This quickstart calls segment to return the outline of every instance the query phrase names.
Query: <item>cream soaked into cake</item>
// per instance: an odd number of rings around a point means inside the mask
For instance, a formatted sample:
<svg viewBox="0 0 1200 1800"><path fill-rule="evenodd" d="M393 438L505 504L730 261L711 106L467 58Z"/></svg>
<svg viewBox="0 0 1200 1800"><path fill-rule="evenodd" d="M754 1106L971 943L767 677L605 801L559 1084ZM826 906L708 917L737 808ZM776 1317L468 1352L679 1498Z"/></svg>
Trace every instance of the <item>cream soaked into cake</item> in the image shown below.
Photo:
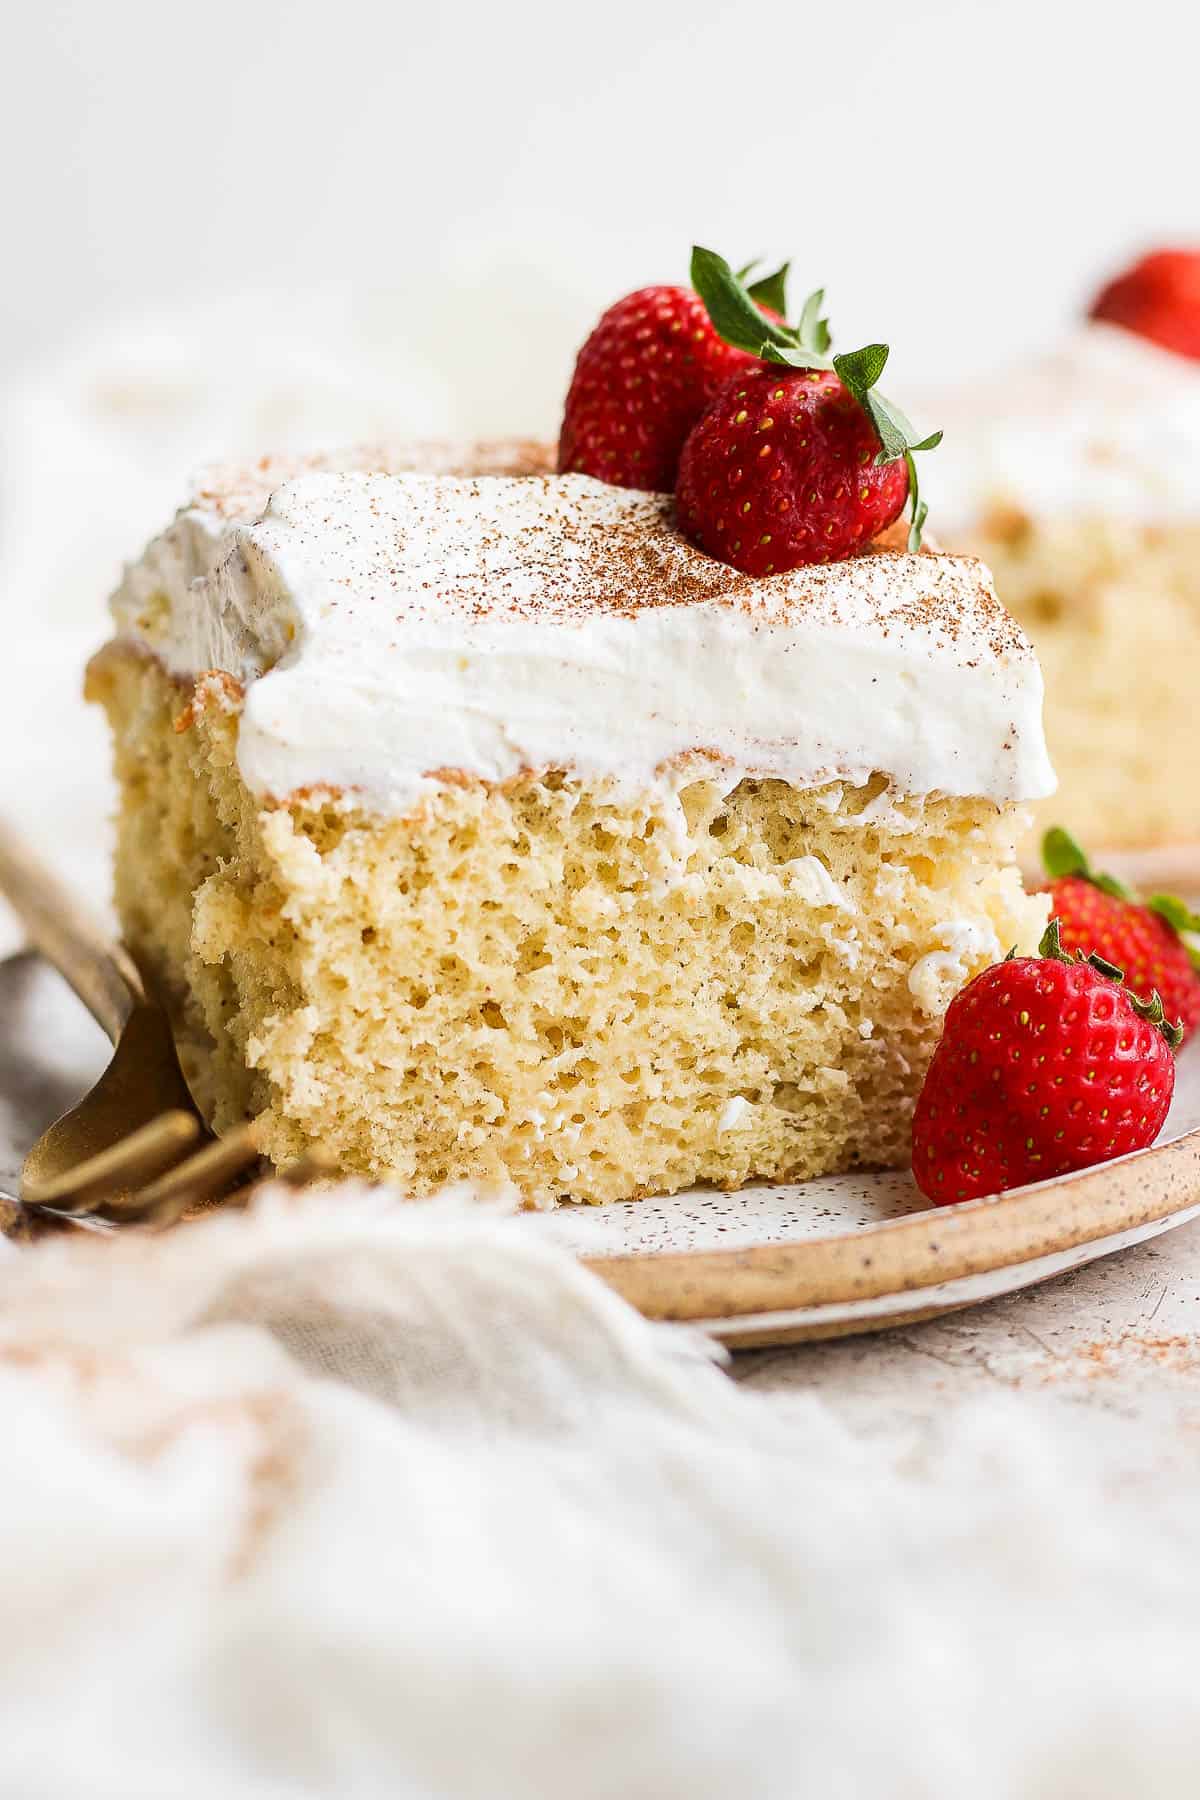
<svg viewBox="0 0 1200 1800"><path fill-rule="evenodd" d="M519 472L540 465L532 446L487 446L474 451L366 452L300 464L266 463L213 476L127 574L113 602L120 635L145 647L176 677L223 670L245 687L236 756L249 790L275 800L319 787L350 791L372 810L401 815L453 777L499 783L548 767L638 787L694 779L698 763L729 792L744 777L775 777L806 788L885 774L902 793L982 796L1000 804L1036 798L1054 789L1041 728L1042 680L1030 643L996 600L987 571L973 559L880 546L849 560L754 580L692 548L672 526L670 499L579 477Z"/></svg>

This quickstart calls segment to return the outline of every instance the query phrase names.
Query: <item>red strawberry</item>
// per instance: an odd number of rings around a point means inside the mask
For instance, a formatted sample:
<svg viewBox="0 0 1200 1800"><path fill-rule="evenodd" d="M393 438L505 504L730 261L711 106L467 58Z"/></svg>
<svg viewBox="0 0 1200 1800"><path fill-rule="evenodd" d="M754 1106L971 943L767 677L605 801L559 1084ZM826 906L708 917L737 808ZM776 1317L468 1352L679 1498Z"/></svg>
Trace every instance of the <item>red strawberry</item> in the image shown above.
<svg viewBox="0 0 1200 1800"><path fill-rule="evenodd" d="M691 263L692 281L720 335L737 349L758 352L763 365L730 381L695 425L683 447L676 486L676 508L679 527L703 550L755 576L848 557L895 520L908 498L911 504L910 550L919 549L926 510L917 493L916 453L937 447L940 431L921 440L902 413L876 388L890 354L885 343L870 344L848 354L831 355L829 322L821 316L823 289L809 294L796 325L763 316L755 294L716 253L695 246Z"/></svg>
<svg viewBox="0 0 1200 1800"><path fill-rule="evenodd" d="M706 411L685 442L676 487L677 519L684 533L709 554L755 576L846 558L898 518L909 492L908 470L903 460L876 467L881 439L864 409L832 371L764 368L730 384Z"/></svg>
<svg viewBox="0 0 1200 1800"><path fill-rule="evenodd" d="M720 388L737 373L759 366L758 359L721 341L701 300L691 288L655 285L625 296L606 312L580 350L565 407L558 449L558 471L586 473L614 485L667 492L674 488L680 450L688 432Z"/></svg>
<svg viewBox="0 0 1200 1800"><path fill-rule="evenodd" d="M1036 957L1011 958L980 973L952 1001L914 1113L913 1172L921 1191L936 1204L951 1204L1068 1173L1150 1145L1162 1127L1172 1098L1178 1028L1166 1023L1158 994L1144 1002L1121 984L1118 972L1100 958L1071 958L1061 951L1057 920L1052 920Z"/></svg>
<svg viewBox="0 0 1200 1800"><path fill-rule="evenodd" d="M1127 984L1137 993L1159 992L1168 1018L1179 1019L1187 1036L1200 1024L1200 980L1189 949L1179 932L1200 929L1200 921L1176 897L1160 894L1141 904L1114 878L1094 872L1080 846L1062 828L1052 828L1043 840L1043 860L1053 880L1047 885L1065 949L1086 955L1094 952L1122 971Z"/></svg>
<svg viewBox="0 0 1200 1800"><path fill-rule="evenodd" d="M1166 348L1193 359L1200 359L1200 250L1166 249L1149 253L1103 288L1090 309L1092 318L1118 324Z"/></svg>

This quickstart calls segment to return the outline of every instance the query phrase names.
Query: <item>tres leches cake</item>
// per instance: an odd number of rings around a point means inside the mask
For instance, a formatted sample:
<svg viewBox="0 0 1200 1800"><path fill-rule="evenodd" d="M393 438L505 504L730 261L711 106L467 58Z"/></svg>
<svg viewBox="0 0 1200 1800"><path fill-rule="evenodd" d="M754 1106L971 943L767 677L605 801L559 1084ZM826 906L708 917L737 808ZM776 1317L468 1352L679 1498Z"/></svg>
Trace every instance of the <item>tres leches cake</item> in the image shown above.
<svg viewBox="0 0 1200 1800"><path fill-rule="evenodd" d="M1164 253L1137 266L1099 297L1092 316L1055 348L996 379L935 401L947 428L947 446L930 478L942 540L988 561L1002 599L1031 635L1047 682L1046 734L1061 786L1053 811L1086 843L1132 849L1200 842L1200 747L1194 700L1200 689L1200 254Z"/></svg>
<svg viewBox="0 0 1200 1800"><path fill-rule="evenodd" d="M547 452L520 445L370 452L221 471L207 479L128 573L113 602L117 635L91 664L89 690L109 710L121 793L116 888L125 937L170 999L188 1072L218 1131L257 1116L266 1153L282 1164L318 1140L349 1170L395 1177L415 1194L459 1178L510 1178L530 1204L616 1201L708 1182L726 1186L907 1162L912 1108L953 994L1008 949L1037 943L1048 902L1023 892L1013 852L1031 803L1053 787L1041 729L1042 681L1034 654L975 559L907 548L899 526L844 559L754 577L695 548L676 525L671 497L548 468Z"/></svg>

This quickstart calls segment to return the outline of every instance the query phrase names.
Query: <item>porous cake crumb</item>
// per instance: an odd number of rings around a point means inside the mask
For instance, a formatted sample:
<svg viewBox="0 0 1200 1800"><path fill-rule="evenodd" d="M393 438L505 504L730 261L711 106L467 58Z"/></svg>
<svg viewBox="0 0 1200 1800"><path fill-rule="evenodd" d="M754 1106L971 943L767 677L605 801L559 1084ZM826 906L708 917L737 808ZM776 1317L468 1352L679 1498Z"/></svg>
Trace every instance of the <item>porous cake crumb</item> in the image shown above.
<svg viewBox="0 0 1200 1800"><path fill-rule="evenodd" d="M470 779L447 785L407 819L374 818L345 796L314 794L268 806L246 789L235 766L239 697L217 678L201 684L197 704L144 653L117 645L93 664L90 691L109 708L122 793L116 892L126 934L171 995L189 1074L219 1130L259 1115L267 1154L282 1163L319 1140L351 1171L396 1177L415 1194L463 1177L511 1177L530 1203L621 1200L709 1181L726 1187L906 1161L911 1110L955 987L1012 947L1032 950L1046 917L1046 899L1024 895L1012 858L1021 812L984 801L899 796L881 775L864 785L803 790L778 780L745 780L728 796L700 770L675 799L662 787L637 797L554 769L494 786Z"/></svg>

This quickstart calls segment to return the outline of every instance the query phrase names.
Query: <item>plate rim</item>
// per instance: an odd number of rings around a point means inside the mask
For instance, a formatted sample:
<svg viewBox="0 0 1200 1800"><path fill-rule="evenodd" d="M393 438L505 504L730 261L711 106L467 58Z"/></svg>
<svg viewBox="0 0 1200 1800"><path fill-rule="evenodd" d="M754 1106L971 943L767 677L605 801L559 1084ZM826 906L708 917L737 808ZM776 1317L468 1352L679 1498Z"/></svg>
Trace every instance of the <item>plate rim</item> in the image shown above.
<svg viewBox="0 0 1200 1800"><path fill-rule="evenodd" d="M760 1315L852 1304L943 1286L949 1282L1018 1266L1164 1221L1200 1203L1200 1125L1176 1138L1066 1176L949 1207L928 1209L826 1237L734 1249L582 1255L579 1261L648 1318L704 1326Z"/></svg>
<svg viewBox="0 0 1200 1800"><path fill-rule="evenodd" d="M764 1343L876 1330L979 1302L939 1299L936 1291L965 1278L1015 1269L1091 1245L1094 1259L1120 1250L1122 1244L1103 1245L1135 1231L1155 1236L1200 1206L1200 1124L1168 1140L1066 1176L954 1206L929 1208L826 1236L722 1250L634 1251L595 1255L577 1251L578 1261L649 1319L691 1324L733 1345L762 1329ZM816 1309L852 1308L911 1295L912 1309L880 1309L829 1327L810 1317ZM1049 1277L1030 1272L1027 1282L1014 1282L1013 1290ZM4 964L31 954L20 949L0 958Z"/></svg>
<svg viewBox="0 0 1200 1800"><path fill-rule="evenodd" d="M1191 1206L1162 1219L1037 1260L1032 1266L1013 1263L968 1281L988 1283L998 1277L1013 1276L984 1290L963 1294L964 1283L951 1282L938 1287L842 1307L823 1307L696 1322L694 1326L731 1350L826 1340L891 1330L962 1311L1034 1288L1143 1243L1200 1218L1200 1198Z"/></svg>

